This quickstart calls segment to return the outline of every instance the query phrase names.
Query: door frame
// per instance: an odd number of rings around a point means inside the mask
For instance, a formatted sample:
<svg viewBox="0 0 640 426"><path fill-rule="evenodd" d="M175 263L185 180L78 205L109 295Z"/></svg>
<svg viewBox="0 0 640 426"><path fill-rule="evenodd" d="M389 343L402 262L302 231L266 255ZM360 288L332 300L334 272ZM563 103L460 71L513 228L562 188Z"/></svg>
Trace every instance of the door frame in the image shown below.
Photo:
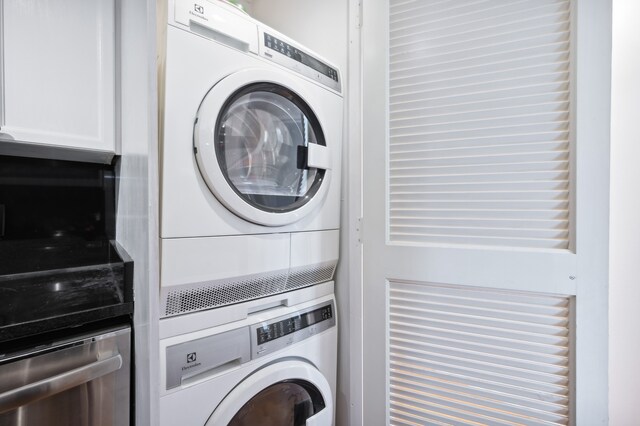
<svg viewBox="0 0 640 426"><path fill-rule="evenodd" d="M341 338L340 342L348 342L349 366L347 370L349 375L348 382L349 388L345 390L348 396L348 413L349 425L363 425L363 310L363 254L362 247L363 229L362 152L362 82L361 69L362 61L361 36L363 0L348 0L348 51L346 76L345 105L346 110L345 133L348 143L344 144L343 176L346 191L345 197L348 222L342 225L341 235L346 239L348 250L342 253L342 259L347 262L348 292L349 298L348 302L349 312L348 325L349 339Z"/></svg>

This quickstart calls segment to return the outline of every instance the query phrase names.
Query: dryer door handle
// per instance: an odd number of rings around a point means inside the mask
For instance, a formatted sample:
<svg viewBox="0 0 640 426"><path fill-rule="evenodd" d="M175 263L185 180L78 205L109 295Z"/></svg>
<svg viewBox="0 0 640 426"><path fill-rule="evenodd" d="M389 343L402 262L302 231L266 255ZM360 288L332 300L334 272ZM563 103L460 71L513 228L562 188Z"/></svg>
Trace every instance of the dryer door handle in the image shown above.
<svg viewBox="0 0 640 426"><path fill-rule="evenodd" d="M329 426L333 424L333 411L328 407L326 407L311 417L306 420L306 426Z"/></svg>
<svg viewBox="0 0 640 426"><path fill-rule="evenodd" d="M331 153L328 147L318 144L312 143L307 146L307 167L327 170L331 170Z"/></svg>

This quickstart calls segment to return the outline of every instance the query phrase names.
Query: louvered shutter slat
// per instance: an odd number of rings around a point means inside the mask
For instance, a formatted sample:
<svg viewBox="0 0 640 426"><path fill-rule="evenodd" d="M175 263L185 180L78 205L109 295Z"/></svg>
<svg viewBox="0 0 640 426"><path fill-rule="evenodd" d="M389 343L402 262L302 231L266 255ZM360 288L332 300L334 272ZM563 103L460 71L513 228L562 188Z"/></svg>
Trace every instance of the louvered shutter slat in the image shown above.
<svg viewBox="0 0 640 426"><path fill-rule="evenodd" d="M460 32L456 33L448 29L440 31L433 31L433 27L424 26L424 31L419 32L408 36L391 38L390 45L394 48L399 48L398 53L413 49L426 41L439 41L438 45L455 46L470 41L491 39L504 34L513 34L520 37L524 35L542 31L553 32L566 29L570 16L568 9L564 9L547 14L534 15L520 20L507 20L503 22L496 22L492 25L473 29L465 28Z"/></svg>
<svg viewBox="0 0 640 426"><path fill-rule="evenodd" d="M531 248L568 249L570 238L571 121L570 2L566 0L519 0L507 2L479 1L442 1L408 2L390 0L388 195L390 241L416 244L463 244Z"/></svg>
<svg viewBox="0 0 640 426"><path fill-rule="evenodd" d="M403 424L404 419L432 418L455 424L474 422L482 424L568 424L570 415L571 323L570 301L567 297L485 289L390 281L388 300L389 400L392 424Z"/></svg>
<svg viewBox="0 0 640 426"><path fill-rule="evenodd" d="M451 185L465 184L469 185L482 184L489 185L493 183L517 185L519 183L535 183L539 181L548 181L550 179L554 179L567 181L569 174L565 169L558 171L519 172L515 173L493 173L489 172L481 173L471 176L469 174L463 175L446 175L448 176L408 174L407 176L397 176L391 179L391 185L412 184L453 184Z"/></svg>
<svg viewBox="0 0 640 426"><path fill-rule="evenodd" d="M415 12L409 18L403 18L396 15L390 15L390 39L394 41L402 37L414 36L418 34L430 33L434 38L446 35L457 35L490 28L509 22L515 23L525 21L534 17L553 16L568 11L568 1L550 0L519 0L508 2L498 2L489 0L472 4L459 3L459 8L442 11L441 16L426 16L416 13L415 7L407 10L407 13ZM422 6L429 7L434 10L438 9L437 2L421 2Z"/></svg>
<svg viewBox="0 0 640 426"><path fill-rule="evenodd" d="M402 70L397 70L390 75L390 84L400 87L406 85L418 82L426 82L444 80L450 79L454 80L475 77L486 78L497 72L516 72L533 67L547 65L555 65L555 68L565 66L564 62L569 61L569 45L565 45L566 49L564 50L547 51L537 55L526 55L523 57L516 57L505 55L505 58L497 63L493 62L478 63L478 61L470 61L468 64L443 70L439 69L444 67L436 67L434 63L428 63L412 64L415 66ZM495 69L499 63L500 70Z"/></svg>
<svg viewBox="0 0 640 426"><path fill-rule="evenodd" d="M405 160L414 160L417 158L423 158L427 159L434 156L443 157L454 157L462 154L467 157L482 156L487 156L497 151L502 155L522 153L539 152L568 151L570 147L568 141L554 141L550 142L534 142L511 145L506 144L499 147L488 145L479 145L472 147L463 148L451 147L446 148L422 147L418 149L401 149L401 147L390 153L390 161Z"/></svg>
<svg viewBox="0 0 640 426"><path fill-rule="evenodd" d="M541 132L534 134L522 134L518 135L518 142L513 144L513 135L497 136L480 138L454 139L430 142L419 141L415 142L397 143L390 147L390 153L393 154L397 152L410 152L434 150L457 149L455 150L492 147L501 146L505 146L511 149L516 146L525 147L533 143L550 142L567 143L569 135L568 130L556 132Z"/></svg>

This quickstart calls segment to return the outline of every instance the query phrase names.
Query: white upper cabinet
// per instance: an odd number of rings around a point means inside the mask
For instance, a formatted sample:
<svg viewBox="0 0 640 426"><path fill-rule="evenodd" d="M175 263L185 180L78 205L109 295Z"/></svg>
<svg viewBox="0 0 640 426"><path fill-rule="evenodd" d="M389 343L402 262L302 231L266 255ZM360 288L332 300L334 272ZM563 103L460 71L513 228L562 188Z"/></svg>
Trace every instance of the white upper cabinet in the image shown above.
<svg viewBox="0 0 640 426"><path fill-rule="evenodd" d="M114 0L0 0L0 84L0 140L3 146L2 153L25 153L25 146L31 152L49 152L50 157L65 158L64 152L84 152L84 159L108 161L116 151L115 130L115 9ZM53 147L69 148L60 151Z"/></svg>

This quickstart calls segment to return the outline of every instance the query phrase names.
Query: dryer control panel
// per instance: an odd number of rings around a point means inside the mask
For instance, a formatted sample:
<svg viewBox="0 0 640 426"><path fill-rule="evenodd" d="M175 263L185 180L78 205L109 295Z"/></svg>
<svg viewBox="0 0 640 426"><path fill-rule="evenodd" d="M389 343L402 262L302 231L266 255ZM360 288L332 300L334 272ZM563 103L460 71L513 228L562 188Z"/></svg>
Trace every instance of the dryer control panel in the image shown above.
<svg viewBox="0 0 640 426"><path fill-rule="evenodd" d="M281 37L276 36L263 30L262 37L261 56L308 77L338 92L341 92L341 83L338 69L320 60L288 42Z"/></svg>
<svg viewBox="0 0 640 426"><path fill-rule="evenodd" d="M251 341L251 358L254 359L271 353L303 340L335 326L335 307L333 301L331 301L302 310L292 314L254 325L250 327Z"/></svg>

